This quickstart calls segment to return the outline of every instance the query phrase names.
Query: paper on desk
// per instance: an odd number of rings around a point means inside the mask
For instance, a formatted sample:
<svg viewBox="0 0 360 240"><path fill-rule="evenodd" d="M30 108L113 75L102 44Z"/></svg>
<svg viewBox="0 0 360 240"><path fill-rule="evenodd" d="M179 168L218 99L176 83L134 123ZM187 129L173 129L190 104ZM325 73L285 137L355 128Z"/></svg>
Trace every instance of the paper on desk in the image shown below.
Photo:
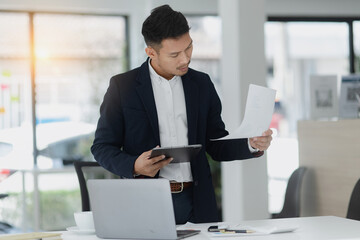
<svg viewBox="0 0 360 240"><path fill-rule="evenodd" d="M270 125L274 109L276 90L252 84L250 84L247 99L245 111L244 118L240 126L232 133L222 138L211 140L219 140L234 139L254 137L263 135L261 134L268 129Z"/></svg>
<svg viewBox="0 0 360 240"><path fill-rule="evenodd" d="M179 230L200 230L204 232L206 232L209 226L209 224L207 223L194 223L188 222L185 224L181 225L177 225L176 229ZM216 225L215 223L214 225Z"/></svg>
<svg viewBox="0 0 360 240"><path fill-rule="evenodd" d="M285 223L253 223L250 225L236 224L228 222L209 223L197 224L188 222L183 225L177 226L177 230L185 230L189 229L194 230L201 230L202 234L206 235L210 237L225 237L256 236L267 235L272 234L292 232L298 229L298 226ZM254 231L251 233L232 233L210 232L206 231L210 225L225 226L225 228L235 230L245 230L243 229Z"/></svg>
<svg viewBox="0 0 360 240"><path fill-rule="evenodd" d="M256 236L274 234L283 233L287 233L292 232L298 229L299 227L294 225L290 225L284 224L280 225L272 224L267 223L269 224L261 224L257 226L253 225L251 226L247 226L240 224L232 226L229 226L229 229L236 230L244 229L254 231L251 233L220 233L222 232L207 233L212 237L222 237L227 236L225 237L248 236Z"/></svg>
<svg viewBox="0 0 360 240"><path fill-rule="evenodd" d="M296 231L294 230L298 229L298 226L290 225L277 226L273 225L275 226L271 226L255 227L250 228L254 231L259 233L270 234L283 233Z"/></svg>

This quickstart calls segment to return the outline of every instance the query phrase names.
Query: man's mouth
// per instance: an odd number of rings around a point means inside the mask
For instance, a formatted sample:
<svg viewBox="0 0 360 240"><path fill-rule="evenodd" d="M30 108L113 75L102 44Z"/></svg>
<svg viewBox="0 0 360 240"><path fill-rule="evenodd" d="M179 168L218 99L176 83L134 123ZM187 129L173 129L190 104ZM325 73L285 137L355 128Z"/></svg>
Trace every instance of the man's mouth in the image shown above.
<svg viewBox="0 0 360 240"><path fill-rule="evenodd" d="M181 71L187 71L188 69L188 65L184 66L177 68Z"/></svg>

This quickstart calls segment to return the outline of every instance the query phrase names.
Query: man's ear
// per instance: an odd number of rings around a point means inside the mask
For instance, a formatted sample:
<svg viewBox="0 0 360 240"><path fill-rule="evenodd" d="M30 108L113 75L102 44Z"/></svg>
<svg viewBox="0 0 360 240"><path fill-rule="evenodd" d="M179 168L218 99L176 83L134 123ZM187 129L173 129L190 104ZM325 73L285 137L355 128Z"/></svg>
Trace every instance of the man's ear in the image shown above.
<svg viewBox="0 0 360 240"><path fill-rule="evenodd" d="M148 46L148 47L145 48L145 51L148 57L151 59L155 58L157 54L155 50L156 49L152 49L154 48Z"/></svg>

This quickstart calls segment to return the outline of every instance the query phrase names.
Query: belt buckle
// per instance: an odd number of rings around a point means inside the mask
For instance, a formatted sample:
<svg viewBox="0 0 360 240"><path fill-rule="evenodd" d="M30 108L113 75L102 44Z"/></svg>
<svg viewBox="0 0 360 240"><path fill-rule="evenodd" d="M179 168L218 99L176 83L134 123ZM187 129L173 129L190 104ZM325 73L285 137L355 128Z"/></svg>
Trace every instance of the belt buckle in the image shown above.
<svg viewBox="0 0 360 240"><path fill-rule="evenodd" d="M183 182L181 182L181 189L178 191L172 191L172 193L181 193L183 191L184 187Z"/></svg>

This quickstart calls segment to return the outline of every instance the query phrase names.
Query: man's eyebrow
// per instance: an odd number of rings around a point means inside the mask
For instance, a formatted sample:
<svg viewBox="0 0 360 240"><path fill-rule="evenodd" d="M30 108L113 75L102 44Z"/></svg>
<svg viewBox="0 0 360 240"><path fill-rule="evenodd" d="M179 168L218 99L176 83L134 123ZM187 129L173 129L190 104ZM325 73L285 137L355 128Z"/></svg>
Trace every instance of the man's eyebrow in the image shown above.
<svg viewBox="0 0 360 240"><path fill-rule="evenodd" d="M175 55L180 53L181 51L177 52L172 52L168 54L170 55ZM190 43L185 50L189 48L191 48L189 47L193 44L193 40L192 39Z"/></svg>

